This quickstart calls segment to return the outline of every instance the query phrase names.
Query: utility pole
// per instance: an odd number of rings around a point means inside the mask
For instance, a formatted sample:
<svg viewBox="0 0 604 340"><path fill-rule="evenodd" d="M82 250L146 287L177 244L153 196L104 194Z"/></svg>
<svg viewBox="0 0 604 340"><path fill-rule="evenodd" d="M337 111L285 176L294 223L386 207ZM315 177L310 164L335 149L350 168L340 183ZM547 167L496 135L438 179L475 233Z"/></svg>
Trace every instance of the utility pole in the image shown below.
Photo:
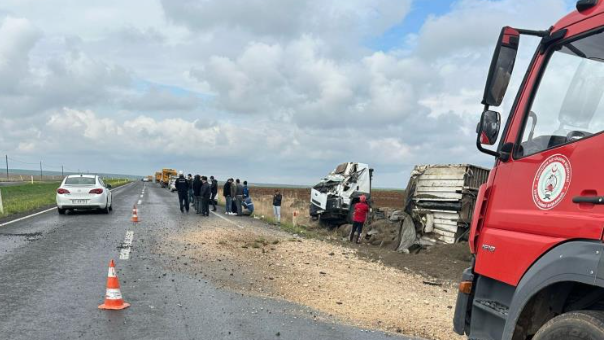
<svg viewBox="0 0 604 340"><path fill-rule="evenodd" d="M6 163L6 168L7 182L9 179L9 170L8 157L9 156L5 155Z"/></svg>
<svg viewBox="0 0 604 340"><path fill-rule="evenodd" d="M42 182L43 178L43 174L42 165L42 161L40 161L40 179Z"/></svg>
<svg viewBox="0 0 604 340"><path fill-rule="evenodd" d="M61 169L62 176L60 177L64 178L64 171L63 164L61 167L62 171Z"/></svg>

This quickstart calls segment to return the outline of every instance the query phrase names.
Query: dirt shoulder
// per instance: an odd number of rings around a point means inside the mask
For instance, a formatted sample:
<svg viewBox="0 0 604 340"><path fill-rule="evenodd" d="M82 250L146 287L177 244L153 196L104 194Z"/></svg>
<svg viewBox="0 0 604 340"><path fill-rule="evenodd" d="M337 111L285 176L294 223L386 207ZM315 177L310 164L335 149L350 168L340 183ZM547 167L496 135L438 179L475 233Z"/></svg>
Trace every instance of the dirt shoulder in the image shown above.
<svg viewBox="0 0 604 340"><path fill-rule="evenodd" d="M244 293L286 300L310 307L320 312L315 317L320 319L322 314L361 327L433 339L457 339L453 332L451 323L456 296L456 290L453 283L436 283L426 276L415 273L409 268L396 268L385 265L365 250L343 246L336 243L309 239L295 238L284 232L265 227L251 226L258 223L252 223L243 229L217 225L195 231L188 231L166 238L166 244L156 250L171 256L173 269L196 275L201 274L218 286Z"/></svg>
<svg viewBox="0 0 604 340"><path fill-rule="evenodd" d="M357 247L357 253L359 257L381 262L387 266L416 273L436 282L442 283L457 284L461 278L462 271L469 266L471 258L468 244L464 242L450 245L436 245L427 249L423 249L417 253L405 254L382 248L364 245Z"/></svg>

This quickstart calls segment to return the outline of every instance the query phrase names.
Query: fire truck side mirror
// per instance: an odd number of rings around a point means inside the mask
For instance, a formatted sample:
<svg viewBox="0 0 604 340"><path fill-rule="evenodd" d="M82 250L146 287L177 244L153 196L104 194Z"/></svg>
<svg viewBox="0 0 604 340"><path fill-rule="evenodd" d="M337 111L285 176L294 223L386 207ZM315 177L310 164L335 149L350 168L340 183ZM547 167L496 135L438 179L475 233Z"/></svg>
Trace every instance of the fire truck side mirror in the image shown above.
<svg viewBox="0 0 604 340"><path fill-rule="evenodd" d="M501 32L492 59L485 87L482 104L490 106L499 106L502 102L508 86L514 66L519 44L520 33L516 30L510 27L504 27Z"/></svg>
<svg viewBox="0 0 604 340"><path fill-rule="evenodd" d="M501 119L499 113L495 111L487 110L482 113L481 119L479 124L477 128L479 143L483 145L494 145L497 140L500 128Z"/></svg>

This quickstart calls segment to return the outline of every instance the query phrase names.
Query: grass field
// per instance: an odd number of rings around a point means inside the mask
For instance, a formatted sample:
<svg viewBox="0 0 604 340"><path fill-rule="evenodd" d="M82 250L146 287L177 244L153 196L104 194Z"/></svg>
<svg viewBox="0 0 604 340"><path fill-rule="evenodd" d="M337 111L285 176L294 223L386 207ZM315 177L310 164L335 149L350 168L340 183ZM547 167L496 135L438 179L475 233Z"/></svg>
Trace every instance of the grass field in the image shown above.
<svg viewBox="0 0 604 340"><path fill-rule="evenodd" d="M0 218L15 214L26 212L54 204L55 200L56 190L59 186L61 182L34 182L34 184L26 184L10 186L0 188L4 210L4 214L0 214ZM106 184L111 184L114 188L128 183L128 180L120 179L106 180Z"/></svg>

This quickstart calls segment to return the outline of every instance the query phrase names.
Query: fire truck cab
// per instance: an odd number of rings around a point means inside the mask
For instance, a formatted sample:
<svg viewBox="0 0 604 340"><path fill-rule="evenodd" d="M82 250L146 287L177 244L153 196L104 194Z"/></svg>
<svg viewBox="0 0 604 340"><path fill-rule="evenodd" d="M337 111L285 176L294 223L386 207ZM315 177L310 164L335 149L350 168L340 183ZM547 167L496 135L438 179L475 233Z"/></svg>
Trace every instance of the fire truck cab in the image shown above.
<svg viewBox="0 0 604 340"><path fill-rule="evenodd" d="M564 17L548 30L535 31L506 27L502 29L490 67L483 97L484 110L477 128L477 146L479 150L495 157L495 164L487 182L480 187L471 227L469 242L473 257L471 267L465 270L460 284L454 319L454 331L473 339L553 340L604 339L604 99L604 0L582 0L577 2L577 10ZM539 36L541 40L525 75L504 128L500 135L501 114L491 108L501 106L512 72L522 35ZM496 149L487 147L498 142Z"/></svg>

